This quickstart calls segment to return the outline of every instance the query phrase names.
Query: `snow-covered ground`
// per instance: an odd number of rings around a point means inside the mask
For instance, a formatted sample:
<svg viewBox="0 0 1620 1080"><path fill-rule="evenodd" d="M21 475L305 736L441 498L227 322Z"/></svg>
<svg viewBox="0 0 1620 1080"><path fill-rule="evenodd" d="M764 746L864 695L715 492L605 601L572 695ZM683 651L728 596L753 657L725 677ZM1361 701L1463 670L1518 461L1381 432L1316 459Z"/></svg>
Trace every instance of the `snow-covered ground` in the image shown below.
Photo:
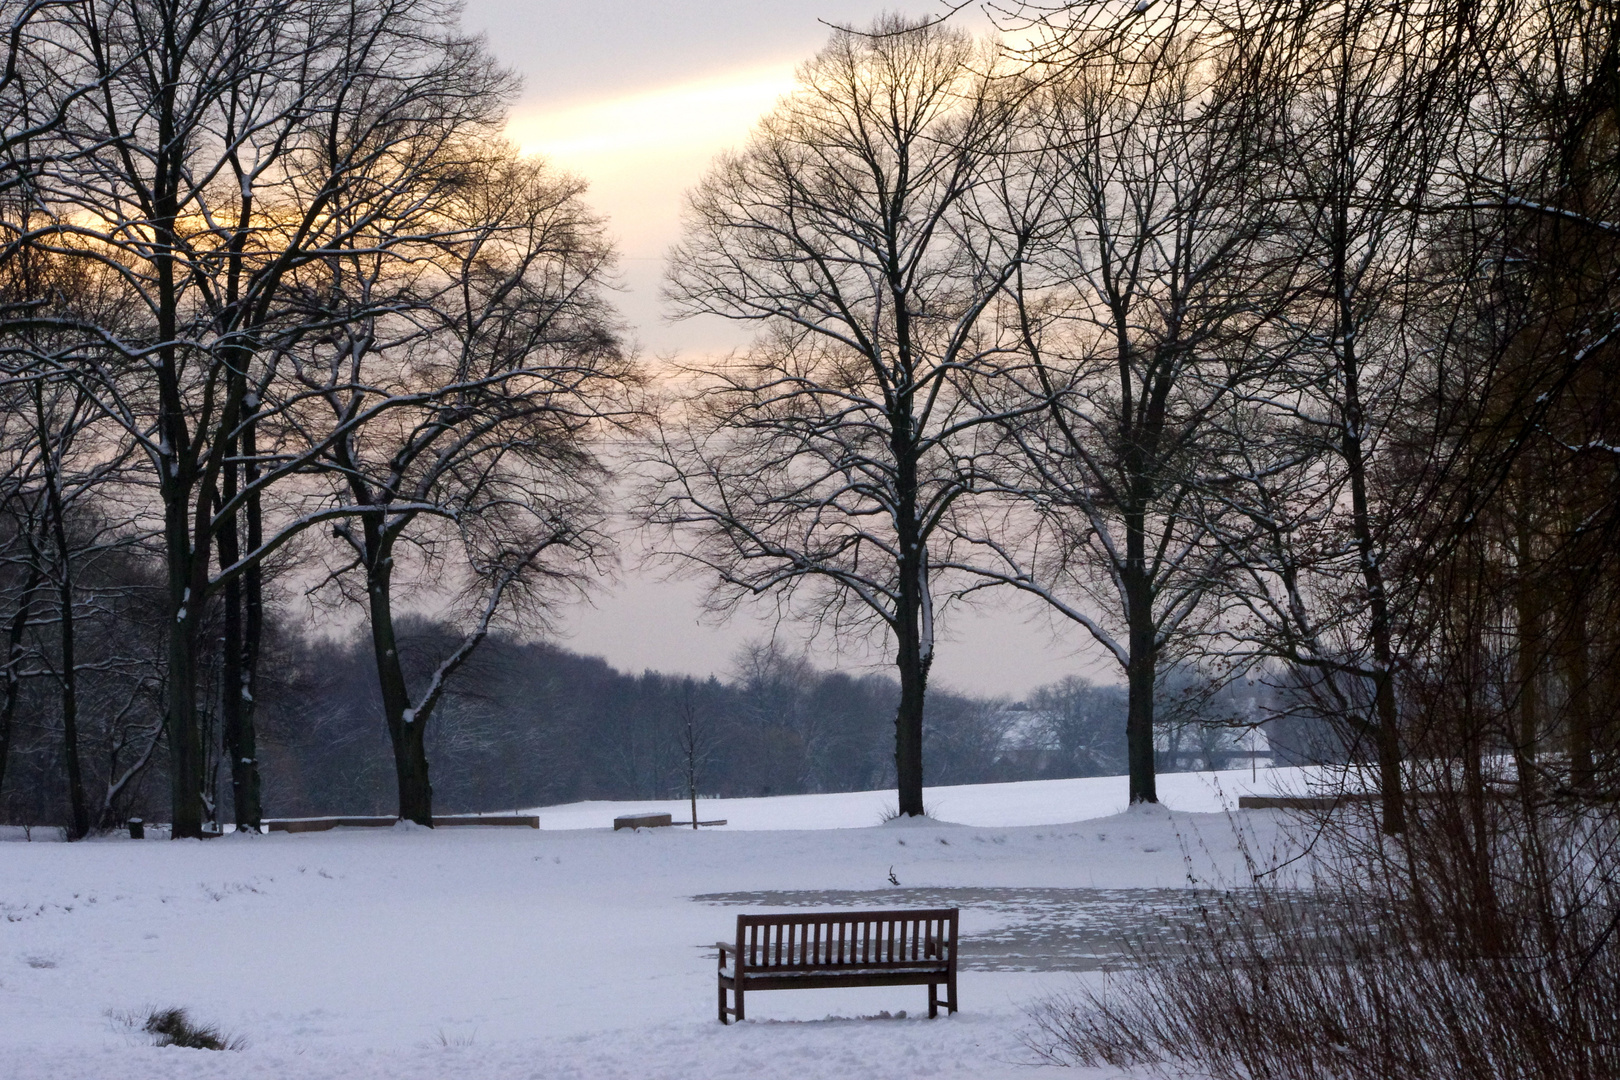
<svg viewBox="0 0 1620 1080"><path fill-rule="evenodd" d="M1246 828L1263 854L1279 835L1274 811L1223 813L1240 792L1297 788L1305 779L1286 770L1161 776L1163 807L1124 811L1125 781L1114 778L931 789L926 800L941 823L878 826L891 792L699 802L700 818L726 817L725 829L610 831L613 816L636 810L682 810L681 803L590 803L539 809L542 828L368 829L181 842L0 843L0 1077L28 1080L175 1077L378 1080L688 1078L1036 1077L1059 1070L1032 1066L1022 1038L1029 1003L1096 974L1098 942L1164 897L1190 880L1241 880L1234 828ZM927 1022L923 987L771 992L749 996L749 1022L722 1028L715 1020L714 941L731 936L737 911L834 903L867 907L879 902L960 902L964 940L960 1014ZM155 1047L125 1019L176 1004L246 1042L238 1053Z"/></svg>
<svg viewBox="0 0 1620 1080"><path fill-rule="evenodd" d="M927 788L924 805L931 816L946 821L980 827L1048 825L1090 819L1119 812L1128 802L1128 779L1122 776ZM757 830L860 828L877 824L896 809L894 791L699 800L699 820L725 819L728 829ZM1158 795L1165 805L1180 812L1213 813L1236 808L1239 795L1306 792L1318 770L1298 768L1243 770L1164 774L1157 778ZM690 820L690 803L679 800L632 802L583 802L517 812L538 814L542 829L585 829L610 824L615 816L641 812L670 812L676 820Z"/></svg>

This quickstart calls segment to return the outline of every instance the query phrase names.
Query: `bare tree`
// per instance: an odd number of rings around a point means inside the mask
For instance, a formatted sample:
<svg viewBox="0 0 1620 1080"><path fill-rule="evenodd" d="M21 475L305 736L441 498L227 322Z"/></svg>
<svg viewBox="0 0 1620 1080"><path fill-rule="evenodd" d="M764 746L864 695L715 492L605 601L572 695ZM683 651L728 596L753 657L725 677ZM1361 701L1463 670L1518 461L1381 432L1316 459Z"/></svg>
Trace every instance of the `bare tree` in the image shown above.
<svg viewBox="0 0 1620 1080"><path fill-rule="evenodd" d="M103 556L138 542L139 532L118 502L129 490L126 477L131 441L99 412L89 394L57 368L36 359L74 338L46 325L50 317L99 318L109 327L118 323L118 309L93 273L24 244L9 251L0 272L0 302L14 314L0 328L0 362L16 419L27 418L9 430L7 490L26 580L10 623L10 666L4 740L8 741L24 677L33 676L55 684L69 815L65 831L71 840L84 837L93 825L87 789L81 718L81 672L118 661L81 652L80 614L102 599L94 588L81 588L78 577ZM21 671L25 651L34 670ZM31 213L18 219L25 233ZM36 628L29 648L29 623Z"/></svg>
<svg viewBox="0 0 1620 1080"><path fill-rule="evenodd" d="M1278 223L1256 164L1267 147L1270 97L1252 62L1249 34L1211 34L1209 25L1165 19L1128 34L1065 28L1039 57L1044 84L1026 107L1017 212L1039 216L1029 257L1009 283L1011 336L1029 361L983 387L985 411L1011 415L997 461L987 454L984 486L1004 495L1003 509L971 526L963 570L1035 595L1086 631L1119 663L1128 685L1127 747L1131 802L1155 802L1154 699L1161 657L1190 632L1226 568L1205 522L1206 491L1233 465L1219 418L1237 397L1265 383L1271 361L1264 332L1279 312L1289 283L1270 246Z"/></svg>
<svg viewBox="0 0 1620 1080"><path fill-rule="evenodd" d="M1127 764L1121 751L1124 741L1120 721L1128 715L1127 696L1116 687L1096 684L1082 677L1069 676L1057 682L1036 689L1028 698L1028 706L1036 714L1040 727L1061 754L1070 776L1114 775Z"/></svg>
<svg viewBox="0 0 1620 1080"><path fill-rule="evenodd" d="M138 442L160 493L170 596L167 726L175 837L199 834L204 764L198 716L202 613L211 596L308 526L349 512L343 507L266 528L235 562L211 573L215 542L266 489L309 467L321 449L307 446L292 455L261 445L245 464L250 478L227 500L220 485L266 418L287 405L273 393L277 360L323 316L292 284L298 270L363 237L380 252L443 230L434 211L459 174L449 148L495 129L509 81L475 44L446 31L448 11L427 0L364 0L360 3L183 0L159 5L123 2L66 8L57 31L63 54L56 70L64 85L99 88L76 98L53 133L62 148L38 180L51 226L41 242L60 256L96 263L125 287L146 328L134 336L83 324L83 346L57 359ZM241 823L252 828L259 814L248 786L239 791Z"/></svg>
<svg viewBox="0 0 1620 1080"><path fill-rule="evenodd" d="M78 448L73 444L86 433L87 400L70 385L41 377L30 381L30 389L44 513L51 550L48 558L36 548L33 555L48 568L47 575L56 592L56 610L58 658L54 673L59 686L64 759L71 808L70 839L82 838L90 830L90 814L83 781L79 740L79 693L74 566L74 550L68 539L69 503L74 494L84 495L94 484L77 486L77 492L70 492L64 476L66 458Z"/></svg>
<svg viewBox="0 0 1620 1080"><path fill-rule="evenodd" d="M975 64L988 58L960 33L891 16L864 34L841 31L799 73L800 88L763 119L744 150L721 158L688 199L684 238L671 255L667 293L681 315L712 314L761 326L754 346L720 367L691 372L657 444L649 516L675 539L665 551L715 575L714 605L725 610L752 596L767 596L839 637L875 632L892 643L902 692L895 722L900 814L921 815L923 712L935 641L934 564L941 523L972 485L963 459L979 417L956 388L962 371L995 361L986 316L1021 258L1002 233L980 225L982 187L1005 129L1006 101Z"/></svg>
<svg viewBox="0 0 1620 1080"><path fill-rule="evenodd" d="M1282 130L1266 165L1287 221L1278 242L1289 249L1297 284L1276 346L1286 358L1263 393L1249 395L1228 420L1241 461L1219 499L1238 526L1235 559L1244 567L1236 593L1246 616L1230 623L1262 655L1280 657L1300 671L1293 683L1353 730L1353 740L1376 759L1386 832L1404 828L1401 718L1397 698L1403 626L1422 642L1409 617L1417 594L1396 595L1398 584L1416 585L1422 574L1402 576L1396 568L1447 537L1447 528L1423 534L1456 456L1441 441L1415 448L1453 420L1425 389L1427 374L1444 366L1463 340L1470 307L1437 256L1439 234L1428 223L1456 191L1441 180L1459 158L1470 85L1462 57L1491 37L1489 26L1471 25L1450 7L1386 8L1374 4L1308 5L1277 10L1296 30L1266 63L1287 93L1277 113ZM1468 255L1450 265L1473 277Z"/></svg>
<svg viewBox="0 0 1620 1080"><path fill-rule="evenodd" d="M467 167L462 187L444 212L459 223L457 235L439 240L421 263L400 269L364 250L335 264L349 268L331 288L355 291L358 308L380 293L395 294L406 311L396 316L351 319L299 369L325 420L309 420L310 442L325 445L319 460L332 479L336 504L356 507L353 518L333 528L346 550L330 580L345 587L350 574L369 617L385 720L394 747L401 817L431 825L432 799L424 739L430 719L451 678L485 639L504 602L527 600L519 609L540 620L559 591L583 588L589 570L613 546L603 527L608 472L593 446L611 424L632 421L634 371L620 347L603 287L613 257L600 223L582 204L583 184L498 145ZM465 567L472 626L413 696L400 655L394 622L395 587L405 557L414 547L424 570ZM391 398L404 403L361 425L352 420Z"/></svg>
<svg viewBox="0 0 1620 1080"><path fill-rule="evenodd" d="M680 690L679 725L676 733L682 760L684 785L690 806L692 830L700 827L697 806L699 776L711 763L719 744L712 717L706 715L698 699L696 682L689 678L684 680Z"/></svg>
<svg viewBox="0 0 1620 1080"><path fill-rule="evenodd" d="M0 333L4 333L5 377L18 380L6 389L23 391L6 405L24 415L33 412L27 399L43 395L39 379L11 334L42 304L43 296L26 249L39 220L35 182L54 149L51 136L69 104L95 87L66 85L51 74L51 63L59 51L54 35L59 14L66 5L56 0L13 0L0 6L4 42L0 65L0 270L5 280L0 292ZM0 709L0 784L4 779L21 688L24 641L37 591L44 583L39 548L50 532L48 508L38 505L23 512L26 522L7 539L25 547L26 579L8 619L5 697ZM8 444L7 507L14 512L29 480L23 475L34 471L47 445L36 424L24 424L5 432L21 439ZM82 835L82 813L75 813L69 835ZM82 788L75 778L69 781L80 809ZM76 769L77 753L68 753L69 769ZM68 741L72 743L73 723L68 716ZM44 531L36 538L35 526Z"/></svg>
<svg viewBox="0 0 1620 1080"><path fill-rule="evenodd" d="M139 557L143 534L122 511L120 495L127 491L128 440L118 440L81 390L57 374L37 374L11 382L19 437L6 446L7 471L4 507L9 545L4 559L15 576L8 594L6 691L0 717L0 751L9 753L19 718L41 735L60 740L54 757L61 762L68 839L79 839L101 824L128 780L145 768L141 760L97 802L92 796L103 747L110 747L109 769L116 769L118 754L147 720L141 688L150 677L152 655L132 637L122 609L140 588L120 579L120 570ZM144 759L156 744L156 732L150 732ZM24 683L36 687L24 704Z"/></svg>

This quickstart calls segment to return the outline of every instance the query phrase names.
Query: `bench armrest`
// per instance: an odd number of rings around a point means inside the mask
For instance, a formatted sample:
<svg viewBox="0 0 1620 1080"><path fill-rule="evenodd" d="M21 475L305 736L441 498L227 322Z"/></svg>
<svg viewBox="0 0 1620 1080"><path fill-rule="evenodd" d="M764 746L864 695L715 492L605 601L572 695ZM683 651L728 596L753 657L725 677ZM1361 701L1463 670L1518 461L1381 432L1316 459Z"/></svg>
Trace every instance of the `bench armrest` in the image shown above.
<svg viewBox="0 0 1620 1080"><path fill-rule="evenodd" d="M727 954L736 955L738 951L732 943L722 941L716 943L715 947L719 950L721 962L723 966Z"/></svg>

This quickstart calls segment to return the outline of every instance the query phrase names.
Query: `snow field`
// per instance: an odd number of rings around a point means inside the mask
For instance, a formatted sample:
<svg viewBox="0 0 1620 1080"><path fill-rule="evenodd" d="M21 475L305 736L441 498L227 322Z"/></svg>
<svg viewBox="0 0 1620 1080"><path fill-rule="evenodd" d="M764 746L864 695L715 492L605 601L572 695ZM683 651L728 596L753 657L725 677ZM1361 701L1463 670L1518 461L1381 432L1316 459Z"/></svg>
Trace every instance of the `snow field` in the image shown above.
<svg viewBox="0 0 1620 1080"><path fill-rule="evenodd" d="M1127 806L1129 782L1124 775L926 788L925 807L936 819L971 826L1002 827L1056 824L1112 815ZM699 820L725 819L729 830L839 829L869 827L895 811L897 797L892 790L862 792L698 800ZM1270 769L1160 774L1156 781L1161 804L1175 810L1193 813L1217 813L1236 808L1238 796L1305 793L1318 778L1318 769L1288 767ZM629 802L592 801L514 811L539 816L541 829L587 829L610 825L614 817L639 812L669 812L678 821L691 819L691 803L684 800L648 800Z"/></svg>
<svg viewBox="0 0 1620 1080"><path fill-rule="evenodd" d="M756 993L749 998L749 1023L722 1028L715 1020L714 941L730 935L740 908L691 901L693 895L717 892L887 888L890 872L907 887L1180 887L1192 874L1230 879L1238 864L1234 822L1271 844L1279 818L1270 812L1207 813L1213 785L1208 777L1166 797L1169 806L1098 816L1123 804L1099 784L1088 802L1079 780L935 790L930 805L963 823L874 827L873 793L726 801L727 829L610 831L613 807L658 808L659 804L586 804L540 811L544 828L368 829L182 842L103 840L71 845L0 843L0 1077L35 1080L239 1077L284 1080L640 1078L1001 1078L1080 1074L1030 1066L1021 1038L1029 1003L1089 976L1044 971L962 971L958 1016L927 1022L924 987ZM239 1053L159 1048L118 1018L176 1004L248 1043ZM964 937L996 928L998 914L965 908ZM773 830L768 823L796 820L817 827ZM596 829L563 828L588 814ZM904 1010L907 1019L864 1019Z"/></svg>

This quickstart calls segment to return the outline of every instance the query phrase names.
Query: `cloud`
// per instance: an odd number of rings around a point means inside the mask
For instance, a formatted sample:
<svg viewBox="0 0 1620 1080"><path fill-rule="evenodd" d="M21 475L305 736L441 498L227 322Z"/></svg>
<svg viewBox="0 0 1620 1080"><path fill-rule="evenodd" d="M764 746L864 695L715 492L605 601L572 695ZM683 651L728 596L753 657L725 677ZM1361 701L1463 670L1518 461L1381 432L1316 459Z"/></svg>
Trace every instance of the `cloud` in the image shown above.
<svg viewBox="0 0 1620 1080"><path fill-rule="evenodd" d="M752 68L612 99L574 103L556 109L536 104L517 109L509 122L508 135L526 152L538 152L589 175L586 163L616 163L622 166L649 154L700 152L706 157L727 146L740 142L760 115L794 87L791 65Z"/></svg>
<svg viewBox="0 0 1620 1080"><path fill-rule="evenodd" d="M795 86L791 62L744 68L629 94L557 104L531 103L514 110L506 134L523 152L542 154L557 167L583 177L590 185L587 199L594 209L607 216L614 239L624 257L619 304L643 345L652 351L723 351L747 341L748 332L722 320L704 319L673 325L663 321L657 294L664 254L679 235L682 194L699 180L718 152L743 144L756 121Z"/></svg>

